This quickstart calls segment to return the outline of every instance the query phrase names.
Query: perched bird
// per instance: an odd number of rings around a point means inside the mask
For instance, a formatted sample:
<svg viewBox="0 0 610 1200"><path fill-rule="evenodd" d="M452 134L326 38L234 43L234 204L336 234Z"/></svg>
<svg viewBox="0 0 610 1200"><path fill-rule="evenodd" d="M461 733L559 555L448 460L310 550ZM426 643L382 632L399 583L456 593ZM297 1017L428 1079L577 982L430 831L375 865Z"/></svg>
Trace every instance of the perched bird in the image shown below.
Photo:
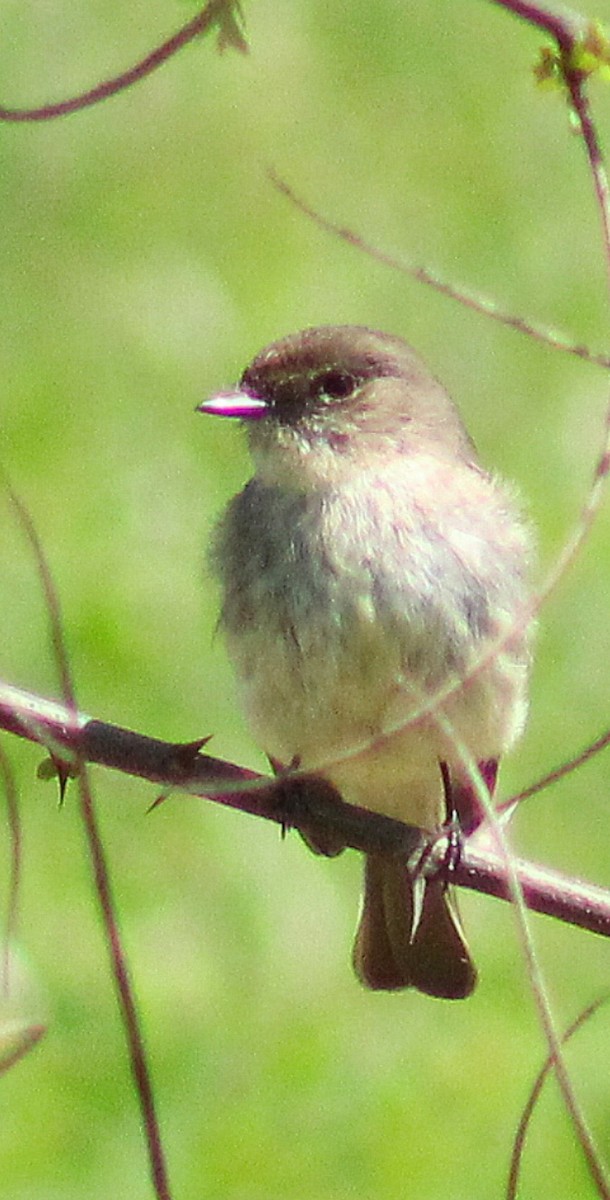
<svg viewBox="0 0 610 1200"><path fill-rule="evenodd" d="M222 586L221 623L254 736L273 762L300 768L331 782L345 801L434 832L454 813L468 832L483 816L458 743L473 755L492 794L499 758L518 737L525 719L529 652L525 620L530 534L510 491L482 468L455 407L438 381L402 338L349 325L306 329L267 346L247 367L236 390L220 393L198 406L201 412L242 419L254 464L254 476L230 502L217 528L210 560ZM363 905L354 949L354 967L364 985L382 990L413 986L431 995L458 999L471 993L477 979L449 889L438 877L425 881L422 904L414 904L413 883L400 857L366 856ZM438 707L411 725L408 718L440 691L465 679ZM321 853L338 849L318 839L315 846Z"/></svg>

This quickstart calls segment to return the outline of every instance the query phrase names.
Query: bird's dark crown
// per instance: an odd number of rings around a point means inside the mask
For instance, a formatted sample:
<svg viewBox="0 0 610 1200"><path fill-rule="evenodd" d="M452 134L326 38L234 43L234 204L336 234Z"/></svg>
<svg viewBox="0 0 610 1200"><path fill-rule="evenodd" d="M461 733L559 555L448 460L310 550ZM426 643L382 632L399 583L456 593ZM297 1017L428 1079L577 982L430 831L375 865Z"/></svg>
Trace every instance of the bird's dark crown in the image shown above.
<svg viewBox="0 0 610 1200"><path fill-rule="evenodd" d="M376 379L396 377L417 386L422 380L431 378L427 370L411 349L402 339L363 327L346 325L311 328L289 336L272 344L259 353L243 374L239 385L244 391L267 401L271 415L283 422L291 423L309 412L349 403L362 384Z"/></svg>
<svg viewBox="0 0 610 1200"><path fill-rule="evenodd" d="M245 371L240 382L240 393L264 401L264 409L245 415L251 450L268 451L277 445L286 448L295 436L299 448L329 447L342 453L384 455L392 445L404 452L424 444L438 452L473 460L475 450L464 428L458 412L444 388L408 344L400 338L361 326L342 325L310 328L285 337L262 350Z"/></svg>

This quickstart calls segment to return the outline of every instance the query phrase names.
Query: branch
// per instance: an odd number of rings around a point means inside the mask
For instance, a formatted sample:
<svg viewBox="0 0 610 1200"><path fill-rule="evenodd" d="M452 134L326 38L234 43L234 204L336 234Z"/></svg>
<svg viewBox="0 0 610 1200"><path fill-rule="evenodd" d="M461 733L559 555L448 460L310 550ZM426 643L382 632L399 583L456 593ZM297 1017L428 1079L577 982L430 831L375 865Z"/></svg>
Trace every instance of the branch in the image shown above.
<svg viewBox="0 0 610 1200"><path fill-rule="evenodd" d="M298 773L273 779L201 752L206 739L185 743L170 743L110 724L5 684L0 684L0 728L45 747L56 763L76 767L78 760L96 763L154 783L167 792L180 791L207 798L212 801L288 827L323 833L357 851L411 856L426 843L422 831L398 821L343 802L333 788L318 778ZM572 879L534 863L517 859L516 868L528 908L606 937L610 936L610 895L606 889ZM441 837L431 848L431 861L457 885L505 900L510 898L505 868L499 857L480 848L477 837L465 843L459 863L449 869L444 862L445 844Z"/></svg>
<svg viewBox="0 0 610 1200"><path fill-rule="evenodd" d="M320 229L364 254L381 265L409 277L469 309L525 335L544 345L608 370L610 366L610 357L607 353L594 351L559 330L501 309L495 301L461 287L456 286L425 266L417 265L377 247L353 230L325 217L299 194L272 168L268 168L267 175L275 189L287 198L290 203Z"/></svg>
<svg viewBox="0 0 610 1200"><path fill-rule="evenodd" d="M529 2L529 0L491 0L496 4L519 17L536 26L554 38L562 49L569 51L584 31L589 23L580 13L566 8L539 2Z"/></svg>
<svg viewBox="0 0 610 1200"><path fill-rule="evenodd" d="M215 25L219 26L219 44L221 49L228 45L245 52L247 47L238 23L235 0L209 0L202 10L188 23L134 66L117 76L109 79L84 92L63 101L34 108L11 108L0 106L0 121L19 122L46 121L92 106L114 95L146 77L168 60L186 45Z"/></svg>

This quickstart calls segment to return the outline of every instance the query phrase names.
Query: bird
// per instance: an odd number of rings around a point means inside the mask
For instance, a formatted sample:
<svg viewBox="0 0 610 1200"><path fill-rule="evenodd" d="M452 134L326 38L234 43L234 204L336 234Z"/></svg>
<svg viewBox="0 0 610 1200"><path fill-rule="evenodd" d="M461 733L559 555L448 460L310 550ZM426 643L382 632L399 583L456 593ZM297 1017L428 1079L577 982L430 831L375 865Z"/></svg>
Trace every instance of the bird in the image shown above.
<svg viewBox="0 0 610 1200"><path fill-rule="evenodd" d="M528 617L533 536L513 489L483 468L455 404L421 358L400 336L349 324L307 328L274 341L253 358L236 387L216 393L196 406L201 413L238 419L246 433L254 474L223 511L214 531L208 561L222 593L219 623L236 676L242 706L256 741L276 769L295 770L333 786L345 802L400 820L432 836L455 818L467 835L485 816L466 757L476 760L488 792L493 795L500 758L514 745L526 721L531 650ZM355 974L370 989L391 991L409 987L443 999L466 998L476 986L477 972L463 932L453 891L439 873L416 877L399 855L366 854L364 889L353 954ZM317 852L332 854L343 848L320 835L305 838Z"/></svg>

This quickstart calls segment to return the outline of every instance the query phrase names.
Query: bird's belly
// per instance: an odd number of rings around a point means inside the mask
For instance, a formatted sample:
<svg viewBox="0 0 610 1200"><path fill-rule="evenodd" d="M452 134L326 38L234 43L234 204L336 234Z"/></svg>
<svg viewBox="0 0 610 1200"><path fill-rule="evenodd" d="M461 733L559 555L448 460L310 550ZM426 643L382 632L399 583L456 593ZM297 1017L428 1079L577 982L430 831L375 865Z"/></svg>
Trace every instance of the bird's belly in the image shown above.
<svg viewBox="0 0 610 1200"><path fill-rule="evenodd" d="M463 760L464 750L478 761L497 757L518 734L524 717L525 666L505 652L495 658L465 684L456 671L438 671L428 680L406 673L398 642L375 623L363 620L358 630L325 629L324 635L301 645L298 637L262 637L260 628L250 639L242 632L229 647L236 666L251 727L260 745L276 760L320 773L334 783L344 800L432 830L446 817L440 762L447 762L458 777L467 775Z"/></svg>

